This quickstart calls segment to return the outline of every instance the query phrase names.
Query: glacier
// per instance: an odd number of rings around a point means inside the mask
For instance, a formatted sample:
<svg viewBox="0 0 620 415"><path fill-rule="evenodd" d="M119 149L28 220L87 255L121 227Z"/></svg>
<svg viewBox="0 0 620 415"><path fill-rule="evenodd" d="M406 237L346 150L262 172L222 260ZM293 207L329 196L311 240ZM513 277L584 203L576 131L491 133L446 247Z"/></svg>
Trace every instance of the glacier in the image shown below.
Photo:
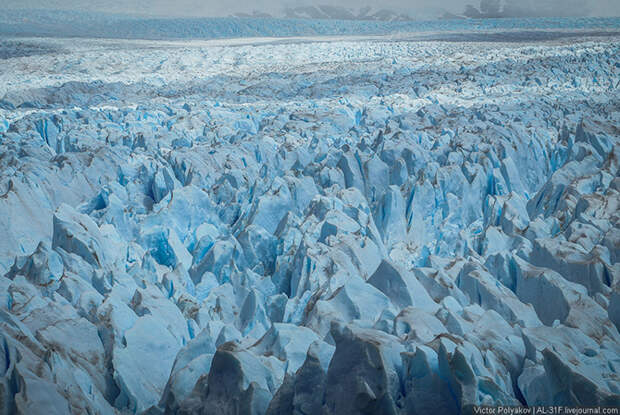
<svg viewBox="0 0 620 415"><path fill-rule="evenodd" d="M481 31L467 41L390 37L154 41L150 40L33 38L0 39L0 353L0 413L5 414L377 414L470 413L476 405L530 406L547 405L620 407L620 37L610 32L600 36L579 30L553 38L528 40L528 33L497 32L492 42L481 41Z"/></svg>

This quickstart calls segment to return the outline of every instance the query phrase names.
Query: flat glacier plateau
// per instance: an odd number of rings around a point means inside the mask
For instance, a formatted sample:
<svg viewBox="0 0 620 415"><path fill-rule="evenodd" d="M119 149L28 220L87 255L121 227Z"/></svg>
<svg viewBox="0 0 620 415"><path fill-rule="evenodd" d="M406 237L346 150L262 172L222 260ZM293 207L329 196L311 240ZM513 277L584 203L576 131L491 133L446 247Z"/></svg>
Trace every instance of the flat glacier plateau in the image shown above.
<svg viewBox="0 0 620 415"><path fill-rule="evenodd" d="M162 41L30 38L0 38L0 357L0 414L235 414L242 415L455 414L472 412L474 405L517 405L620 406L620 36L576 32L550 36L543 30L536 41L509 31L482 43L488 34L473 34L468 43L451 34L438 41L390 37Z"/></svg>

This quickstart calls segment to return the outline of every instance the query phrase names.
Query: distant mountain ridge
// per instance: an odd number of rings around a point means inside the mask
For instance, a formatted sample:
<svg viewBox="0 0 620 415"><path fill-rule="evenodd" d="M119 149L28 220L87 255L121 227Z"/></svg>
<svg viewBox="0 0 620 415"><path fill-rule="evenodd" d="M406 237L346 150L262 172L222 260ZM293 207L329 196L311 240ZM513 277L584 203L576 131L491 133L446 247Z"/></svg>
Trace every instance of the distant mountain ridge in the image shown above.
<svg viewBox="0 0 620 415"><path fill-rule="evenodd" d="M234 17L247 18L259 18L280 17L296 19L314 19L337 20L352 20L375 21L408 21L415 20L411 15L383 8L364 7L357 9L328 5L318 5L316 6L310 6L288 7L283 10L282 15L275 15L256 10L250 13L237 13L233 14Z"/></svg>
<svg viewBox="0 0 620 415"><path fill-rule="evenodd" d="M480 0L479 7L469 4L466 5L462 17L478 19L495 18L547 17L569 17L586 16L590 14L592 10L590 4L581 0L522 0L518 1L506 0Z"/></svg>

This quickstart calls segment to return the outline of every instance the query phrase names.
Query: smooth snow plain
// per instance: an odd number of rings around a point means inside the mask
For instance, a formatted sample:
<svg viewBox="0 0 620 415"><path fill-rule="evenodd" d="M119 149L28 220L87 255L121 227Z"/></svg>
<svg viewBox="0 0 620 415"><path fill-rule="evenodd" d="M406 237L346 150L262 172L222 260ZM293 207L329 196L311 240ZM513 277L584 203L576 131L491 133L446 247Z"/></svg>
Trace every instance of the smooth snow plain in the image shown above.
<svg viewBox="0 0 620 415"><path fill-rule="evenodd" d="M466 414L475 405L620 405L620 60L619 37L611 36L548 42L424 42L405 38L308 39L169 42L77 39L0 39L0 388L0 413L30 414L200 413L205 414Z"/></svg>

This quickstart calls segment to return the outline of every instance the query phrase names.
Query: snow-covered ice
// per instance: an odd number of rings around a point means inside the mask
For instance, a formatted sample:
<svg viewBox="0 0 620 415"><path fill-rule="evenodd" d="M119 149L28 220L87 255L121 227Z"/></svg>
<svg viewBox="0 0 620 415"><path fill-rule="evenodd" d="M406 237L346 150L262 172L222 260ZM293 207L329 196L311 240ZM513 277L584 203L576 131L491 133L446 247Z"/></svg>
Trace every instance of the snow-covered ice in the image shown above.
<svg viewBox="0 0 620 415"><path fill-rule="evenodd" d="M0 357L0 412L4 414L92 413L315 414L447 414L467 412L475 405L620 405L620 37L610 36L540 42L424 42L405 38L310 39L164 42L143 40L43 39L0 40L7 52L0 59Z"/></svg>

